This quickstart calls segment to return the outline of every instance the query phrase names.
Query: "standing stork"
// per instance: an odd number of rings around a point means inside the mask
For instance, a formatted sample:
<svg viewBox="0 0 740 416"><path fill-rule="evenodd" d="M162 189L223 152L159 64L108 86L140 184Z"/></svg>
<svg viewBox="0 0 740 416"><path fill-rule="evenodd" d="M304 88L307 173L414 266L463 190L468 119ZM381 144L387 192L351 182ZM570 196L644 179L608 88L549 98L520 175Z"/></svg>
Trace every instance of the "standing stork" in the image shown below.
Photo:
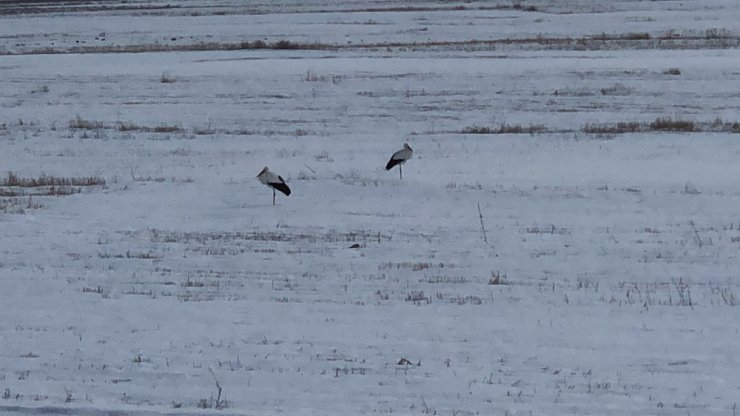
<svg viewBox="0 0 740 416"><path fill-rule="evenodd" d="M412 158L413 154L413 149L406 143L404 143L404 148L396 152L392 155L385 168L388 170L392 169L394 166L399 165L399 171L400 179L402 179L402 165L407 161Z"/></svg>
<svg viewBox="0 0 740 416"><path fill-rule="evenodd" d="M291 195L291 191L285 182L283 178L275 173L270 171L268 167L264 167L262 171L257 175L257 177L261 183L273 189L273 205L275 205L275 190L279 190L287 196Z"/></svg>

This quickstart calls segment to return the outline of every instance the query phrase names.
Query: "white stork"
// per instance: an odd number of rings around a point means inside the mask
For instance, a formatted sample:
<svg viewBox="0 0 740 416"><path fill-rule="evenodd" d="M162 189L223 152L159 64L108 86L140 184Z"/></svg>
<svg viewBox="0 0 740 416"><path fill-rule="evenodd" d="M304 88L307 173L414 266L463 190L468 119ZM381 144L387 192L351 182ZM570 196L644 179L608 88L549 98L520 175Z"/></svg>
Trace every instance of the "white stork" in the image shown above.
<svg viewBox="0 0 740 416"><path fill-rule="evenodd" d="M400 179L402 179L402 165L407 161L412 158L413 154L413 149L406 143L404 143L404 148L396 152L392 155L385 168L388 170L392 169L394 166L399 165L399 171Z"/></svg>
<svg viewBox="0 0 740 416"><path fill-rule="evenodd" d="M283 178L275 173L270 171L268 167L264 167L262 171L257 175L257 177L261 183L267 186L272 188L273 192L273 205L275 205L275 190L279 190L287 196L291 195L291 191L285 182Z"/></svg>

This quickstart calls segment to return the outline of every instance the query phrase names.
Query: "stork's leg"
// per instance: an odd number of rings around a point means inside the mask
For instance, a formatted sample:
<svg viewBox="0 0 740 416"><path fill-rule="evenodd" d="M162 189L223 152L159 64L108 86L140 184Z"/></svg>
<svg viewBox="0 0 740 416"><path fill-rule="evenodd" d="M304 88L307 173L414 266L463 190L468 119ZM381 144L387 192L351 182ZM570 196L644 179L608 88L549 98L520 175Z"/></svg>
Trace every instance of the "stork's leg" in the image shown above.
<svg viewBox="0 0 740 416"><path fill-rule="evenodd" d="M273 207L275 204L275 197L276 193L274 187L273 189Z"/></svg>
<svg viewBox="0 0 740 416"><path fill-rule="evenodd" d="M402 164L399 164L399 170L400 178L402 181Z"/></svg>

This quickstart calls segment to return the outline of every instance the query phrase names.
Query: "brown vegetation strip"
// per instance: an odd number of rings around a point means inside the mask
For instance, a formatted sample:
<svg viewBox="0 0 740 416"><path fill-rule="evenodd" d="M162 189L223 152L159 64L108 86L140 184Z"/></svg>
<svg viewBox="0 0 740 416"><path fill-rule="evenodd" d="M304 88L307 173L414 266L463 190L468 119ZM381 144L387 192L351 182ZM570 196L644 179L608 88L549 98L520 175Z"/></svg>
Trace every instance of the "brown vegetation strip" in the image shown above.
<svg viewBox="0 0 740 416"><path fill-rule="evenodd" d="M79 116L69 122L69 128L75 130L90 130L115 129L122 132L135 131L161 133L180 133L185 131L182 127L175 125L161 125L153 127L147 126L143 126L132 123L124 122L119 122L114 125L109 125L101 121L89 120L83 119Z"/></svg>
<svg viewBox="0 0 740 416"><path fill-rule="evenodd" d="M657 131L678 132L715 132L740 133L740 122L725 122L720 119L717 119L709 123L704 123L687 120L664 118L658 118L651 122L625 122L601 124L586 124L581 130L586 133L597 134L617 134L643 132Z"/></svg>
<svg viewBox="0 0 740 416"><path fill-rule="evenodd" d="M0 2L0 15L38 14L47 13L70 13L89 12L112 11L141 11L168 10L174 7L169 4L160 5L142 4L111 3L101 2L97 3L89 1L69 1L54 3L47 0L21 0L17 1Z"/></svg>
<svg viewBox="0 0 740 416"><path fill-rule="evenodd" d="M473 126L464 128L460 133L467 134L532 134L545 133L550 131L543 125L531 125L527 126L503 124L497 128L493 128L484 126Z"/></svg>
<svg viewBox="0 0 740 416"><path fill-rule="evenodd" d="M740 133L740 122L726 122L720 119L709 122L697 122L688 120L665 118L660 117L651 122L625 122L594 124L587 124L580 128L580 131L589 134L616 134L658 132L702 132L731 133L736 134ZM572 129L550 129L541 124L524 126L520 125L503 124L497 127L477 126L465 127L459 131L445 132L449 134L480 134L484 135L503 134L532 134L555 133L571 133L577 131Z"/></svg>
<svg viewBox="0 0 740 416"><path fill-rule="evenodd" d="M59 177L42 175L36 178L25 178L17 176L14 172L8 172L8 176L0 181L0 186L13 187L23 187L28 188L54 186L86 186L105 185L106 182L103 178L94 176L88 177Z"/></svg>
<svg viewBox="0 0 740 416"><path fill-rule="evenodd" d="M274 14L269 8L260 8L258 4L245 7L226 8L217 6L201 5L193 6L174 4L154 4L130 2L119 3L115 2L69 1L57 4L44 0L21 0L4 3L0 2L0 15L60 13L98 12L111 11L131 11L149 15L161 15L165 13L172 15L200 16L205 15L253 15ZM435 12L477 10L504 10L537 11L537 7L532 5L525 6L519 3L472 7L463 5L415 6L403 6L356 8L348 8L305 10L298 9L290 10L280 9L279 14L316 13L387 13L410 12Z"/></svg>
<svg viewBox="0 0 740 416"><path fill-rule="evenodd" d="M296 43L283 40L270 44L258 40L254 42L201 42L190 44L168 44L154 43L150 44L120 45L76 46L65 48L46 47L23 52L0 51L0 55L23 55L46 54L92 54L115 53L136 53L192 51L223 51L268 49L275 50L326 50L339 49L339 47L328 44L316 43Z"/></svg>
<svg viewBox="0 0 740 416"><path fill-rule="evenodd" d="M463 49L476 48L492 48L503 45L538 46L549 48L595 49L629 47L637 49L675 49L697 47L719 47L726 48L740 45L740 37L724 32L708 32L704 34L682 35L671 32L656 36L641 32L611 35L607 34L599 34L577 38L540 36L523 38L490 39L486 40L478 39L454 41L400 42L386 42L351 44L338 44L315 42L298 42L287 40L280 40L270 43L261 40L233 42L200 42L188 44L149 43L145 44L56 47L45 47L17 52L5 50L0 51L0 55L55 54L126 53L193 51L275 50L347 50L405 48L412 49L443 48Z"/></svg>

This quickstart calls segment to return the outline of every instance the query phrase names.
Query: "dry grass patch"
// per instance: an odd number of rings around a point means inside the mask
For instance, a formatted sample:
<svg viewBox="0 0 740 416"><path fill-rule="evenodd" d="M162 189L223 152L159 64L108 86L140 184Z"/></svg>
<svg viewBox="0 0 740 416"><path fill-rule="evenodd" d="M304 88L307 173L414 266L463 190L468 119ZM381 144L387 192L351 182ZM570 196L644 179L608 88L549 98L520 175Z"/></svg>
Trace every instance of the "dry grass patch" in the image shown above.
<svg viewBox="0 0 740 416"><path fill-rule="evenodd" d="M178 44L152 43L128 45L110 45L76 46L64 48L58 47L44 47L24 52L19 54L76 54L99 53L142 53L188 51L224 51L270 49L277 50L333 50L340 49L339 45L314 42L297 42L286 40L279 40L270 44L260 40L252 42L247 41L237 42L199 42L187 44ZM159 80L163 83L169 83L176 82L176 79L168 75L164 74ZM19 53L0 51L0 55L13 55Z"/></svg>
<svg viewBox="0 0 740 416"><path fill-rule="evenodd" d="M634 49L681 49L710 47L715 48L730 48L740 46L740 37L726 29L713 28L702 31L679 31L670 29L663 33L631 32L611 34L599 33L577 37L540 35L521 38L489 39L477 39L457 41L395 42L356 43L351 44L333 43L304 42L282 39L270 42L264 40L227 42L161 43L157 42L128 45L91 45L64 47L60 46L40 47L19 51L0 51L0 55L31 54L136 53L187 51L221 51L269 49L276 50L325 50L386 49L397 48L417 50L442 48L464 50L489 50L504 47L564 50L614 50L627 48ZM536 11L536 6L515 2L507 5L484 6L469 9ZM407 7L393 8L361 9L368 11L376 10L385 12L421 10L426 8ZM429 10L457 10L458 5L451 8L435 7ZM463 10L468 9L464 6L459 6Z"/></svg>
<svg viewBox="0 0 740 416"><path fill-rule="evenodd" d="M162 73L160 77L160 83L175 83L176 81L176 79L171 75L167 73Z"/></svg>
<svg viewBox="0 0 740 416"><path fill-rule="evenodd" d="M103 129L107 127L103 122L82 119L78 114L75 119L69 121L69 129L77 129L92 130Z"/></svg>
<svg viewBox="0 0 740 416"><path fill-rule="evenodd" d="M649 33L645 32L638 32L636 33L628 33L624 34L621 38L627 40L649 40L651 37Z"/></svg>
<svg viewBox="0 0 740 416"><path fill-rule="evenodd" d="M625 86L621 84L616 84L609 87L601 88L600 91L601 95L610 96L626 96L632 94L632 89Z"/></svg>
<svg viewBox="0 0 740 416"><path fill-rule="evenodd" d="M210 126L206 127L197 127L193 128L193 133L196 135L212 135L216 133L216 130L211 128Z"/></svg>
<svg viewBox="0 0 740 416"><path fill-rule="evenodd" d="M724 123L720 120L707 127L706 123L702 124L689 120L674 119L668 118L657 118L651 122L625 122L598 124L593 124L589 123L581 128L581 132L592 134L618 134L657 131L676 132L688 132L715 131L722 128L722 131L732 131L733 125L737 125L740 132L740 126L735 123Z"/></svg>
<svg viewBox="0 0 740 416"><path fill-rule="evenodd" d="M135 131L142 130L142 127L133 123L129 122L118 122L116 126L116 130L123 132Z"/></svg>
<svg viewBox="0 0 740 416"><path fill-rule="evenodd" d="M13 172L8 172L8 176L0 180L0 198L29 197L28 201L27 208L37 208L41 205L34 204L30 198L32 196L64 196L79 193L83 187L100 186L105 186L106 182L103 178L94 176L88 177L60 177L43 175L33 178L26 178L20 177ZM6 208L11 203L5 202ZM0 207L1 211L8 211Z"/></svg>
<svg viewBox="0 0 740 416"><path fill-rule="evenodd" d="M634 132L639 132L641 129L641 124L637 122L620 122L615 124L586 124L582 129L583 132L593 134L618 134Z"/></svg>
<svg viewBox="0 0 740 416"><path fill-rule="evenodd" d="M679 131L692 132L697 131L697 126L695 122L686 120L679 120L681 119L674 120L670 118L658 118L649 124L649 128L652 130L663 131Z"/></svg>
<svg viewBox="0 0 740 416"><path fill-rule="evenodd" d="M157 133L178 133L183 131L183 130L180 126L174 125L161 125L153 128L151 131Z"/></svg>
<svg viewBox="0 0 740 416"><path fill-rule="evenodd" d="M138 125L132 122L118 122L115 127L116 130L123 132L139 131L142 132L165 133L180 133L185 131L181 126L177 125L171 125L163 124L154 127Z"/></svg>
<svg viewBox="0 0 740 416"><path fill-rule="evenodd" d="M180 125L172 125L162 124L154 127L138 125L132 122L118 122L113 125L109 125L102 121L88 120L82 118L78 115L75 119L69 121L69 128L75 130L101 130L114 129L121 132L130 132L137 131L142 132L165 133L180 133L185 131Z"/></svg>
<svg viewBox="0 0 740 416"><path fill-rule="evenodd" d="M8 214L24 214L27 209L38 209L44 206L37 202L30 196L26 198L21 198L12 196L8 197L5 197L4 192L1 188L0 191L0 196L5 198L0 198L0 212Z"/></svg>
<svg viewBox="0 0 740 416"><path fill-rule="evenodd" d="M461 130L461 134L537 134L544 133L548 131L545 126L540 124L527 126L517 125L501 124L499 127L473 126L466 127Z"/></svg>
<svg viewBox="0 0 740 416"><path fill-rule="evenodd" d="M716 132L740 133L740 122L735 121L733 122L726 122L721 119L717 118L712 122L710 127L711 131Z"/></svg>
<svg viewBox="0 0 740 416"><path fill-rule="evenodd" d="M105 185L106 183L104 179L96 176L84 177L61 177L42 175L36 178L23 178L12 172L8 172L7 177L0 181L0 186L11 187L25 187L30 188L34 187L55 186L88 186Z"/></svg>

